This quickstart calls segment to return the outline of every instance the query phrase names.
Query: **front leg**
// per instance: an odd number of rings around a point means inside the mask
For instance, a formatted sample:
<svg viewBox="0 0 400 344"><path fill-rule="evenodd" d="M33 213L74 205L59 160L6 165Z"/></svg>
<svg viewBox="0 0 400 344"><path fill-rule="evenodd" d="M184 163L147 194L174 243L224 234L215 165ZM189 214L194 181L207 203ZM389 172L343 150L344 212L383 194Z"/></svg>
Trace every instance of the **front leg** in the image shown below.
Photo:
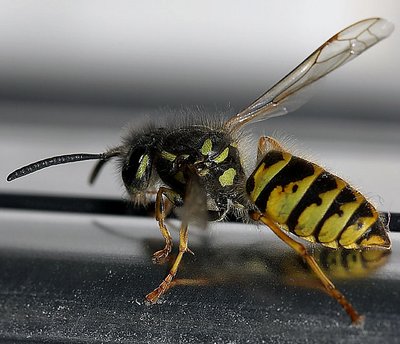
<svg viewBox="0 0 400 344"><path fill-rule="evenodd" d="M187 223L182 223L180 231L180 238L179 251L178 255L175 260L173 265L168 274L164 279L159 286L150 293L146 295L146 300L154 304L171 286L173 279L176 275L180 264L182 259L185 252L190 252L188 248L188 227Z"/></svg>
<svg viewBox="0 0 400 344"><path fill-rule="evenodd" d="M182 197L174 191L165 187L160 187L157 193L155 215L159 225L160 231L165 240L165 247L158 251L153 254L153 262L157 264L163 263L168 256L172 249L172 239L171 235L164 222L165 219L171 209L166 210L166 204L164 196L171 202L173 206L182 203Z"/></svg>

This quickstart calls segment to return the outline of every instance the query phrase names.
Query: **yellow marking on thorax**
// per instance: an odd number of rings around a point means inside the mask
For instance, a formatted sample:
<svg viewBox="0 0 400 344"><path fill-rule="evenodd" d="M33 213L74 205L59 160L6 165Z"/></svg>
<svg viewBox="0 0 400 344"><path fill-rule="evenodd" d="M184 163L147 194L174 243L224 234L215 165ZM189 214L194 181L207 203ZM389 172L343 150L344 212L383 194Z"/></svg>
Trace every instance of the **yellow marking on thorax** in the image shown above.
<svg viewBox="0 0 400 344"><path fill-rule="evenodd" d="M146 153L146 155L142 156L138 169L135 176L136 179L140 179L142 178L146 171L147 166L149 161L149 157Z"/></svg>
<svg viewBox="0 0 400 344"><path fill-rule="evenodd" d="M298 221L294 231L297 235L302 236L310 236L314 231L316 227L337 196L346 185L344 181L338 178L335 178L337 188L318 195L321 200L321 204L317 206L316 202L305 208L298 218Z"/></svg>
<svg viewBox="0 0 400 344"><path fill-rule="evenodd" d="M354 243L358 239L364 234L367 230L371 226L376 222L378 216L379 215L375 212L373 217L361 217L353 224L347 227L343 232L340 237L339 242L342 246L347 246Z"/></svg>
<svg viewBox="0 0 400 344"><path fill-rule="evenodd" d="M211 139L206 139L204 142L200 151L201 151L202 155L208 155L212 150L213 145Z"/></svg>
<svg viewBox="0 0 400 344"><path fill-rule="evenodd" d="M171 162L175 161L175 160L177 156L174 154L166 151L162 151L161 154L161 156L162 158Z"/></svg>
<svg viewBox="0 0 400 344"><path fill-rule="evenodd" d="M303 179L298 181L292 182L284 186L277 186L271 193L268 199L266 210L266 214L272 219L277 222L281 224L285 223L293 210L299 202L315 179L323 172L323 169L316 165L314 165L314 174ZM297 186L297 190L294 194L292 191L294 186Z"/></svg>
<svg viewBox="0 0 400 344"><path fill-rule="evenodd" d="M233 185L233 181L236 175L236 171L234 168L230 168L224 172L219 178L219 181L222 187Z"/></svg>
<svg viewBox="0 0 400 344"><path fill-rule="evenodd" d="M250 193L250 197L253 202L255 202L260 194L266 186L272 179L276 175L288 164L292 156L290 153L282 152L283 159L265 169L265 163L263 162L258 168L253 177L254 181L254 189Z"/></svg>
<svg viewBox="0 0 400 344"><path fill-rule="evenodd" d="M345 225L353 214L357 209L365 200L363 196L356 192L356 199L355 201L343 204L340 208L342 215L334 214L327 219L325 221L318 235L318 240L322 243L327 243L332 241L336 239Z"/></svg>
<svg viewBox="0 0 400 344"><path fill-rule="evenodd" d="M223 162L228 156L229 154L229 147L226 147L217 157L213 159L214 162L219 163Z"/></svg>

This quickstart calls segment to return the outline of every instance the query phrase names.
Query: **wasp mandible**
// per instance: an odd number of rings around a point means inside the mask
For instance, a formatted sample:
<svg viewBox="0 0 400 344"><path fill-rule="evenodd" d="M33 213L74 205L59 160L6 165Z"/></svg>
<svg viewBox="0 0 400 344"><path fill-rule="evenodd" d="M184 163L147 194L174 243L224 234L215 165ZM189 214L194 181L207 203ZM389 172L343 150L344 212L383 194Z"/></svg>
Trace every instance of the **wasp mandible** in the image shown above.
<svg viewBox="0 0 400 344"><path fill-rule="evenodd" d="M68 154L45 159L18 169L7 177L8 182L49 166L93 159L99 160L90 177L90 183L94 182L103 165L113 158L117 159L125 187L132 200L138 203L145 203L155 197L155 216L165 242L165 247L153 254L154 261L159 262L168 256L172 248L171 234L165 224L167 202L180 209L179 252L169 272L160 285L145 297L149 302L154 303L169 289L185 252L190 252L188 245L188 225L194 221L220 221L230 213L265 224L281 239L303 257L330 295L338 301L349 315L353 323L361 322L362 317L323 272L303 244L295 240L294 236L332 248L359 249L377 248L389 250L391 245L387 225L373 205L359 192L342 179L330 173L318 165L292 154L275 139L268 137L261 137L258 144L258 165L249 176L245 172L241 142L245 124L266 119L292 111L300 105L297 96L310 85L357 56L393 32L393 25L381 18L370 18L356 23L339 32L322 45L291 72L247 107L225 122L215 122L196 119L184 126L169 125L165 126L150 125L145 128L131 132L123 138L122 144L101 154Z"/></svg>

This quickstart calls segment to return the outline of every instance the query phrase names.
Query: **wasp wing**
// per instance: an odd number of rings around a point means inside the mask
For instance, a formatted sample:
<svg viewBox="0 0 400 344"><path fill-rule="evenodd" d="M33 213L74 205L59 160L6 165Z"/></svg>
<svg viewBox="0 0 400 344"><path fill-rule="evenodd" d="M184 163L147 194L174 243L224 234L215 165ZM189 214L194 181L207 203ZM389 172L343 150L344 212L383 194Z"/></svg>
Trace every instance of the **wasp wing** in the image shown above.
<svg viewBox="0 0 400 344"><path fill-rule="evenodd" d="M194 225L202 229L206 228L208 223L207 196L204 187L202 186L200 178L196 172L194 166L190 165L185 171L187 181L185 193L184 198L184 203L182 207L176 209L175 211L182 222L187 224Z"/></svg>
<svg viewBox="0 0 400 344"><path fill-rule="evenodd" d="M394 28L393 24L381 18L370 18L358 22L344 29L332 37L322 45L292 71L266 92L246 108L228 120L225 125L228 128L235 130L241 126L251 121L257 121L266 119L287 113L296 109L305 103L307 99L297 96L303 93L306 88L332 71L338 68L359 55L372 46L390 35Z"/></svg>

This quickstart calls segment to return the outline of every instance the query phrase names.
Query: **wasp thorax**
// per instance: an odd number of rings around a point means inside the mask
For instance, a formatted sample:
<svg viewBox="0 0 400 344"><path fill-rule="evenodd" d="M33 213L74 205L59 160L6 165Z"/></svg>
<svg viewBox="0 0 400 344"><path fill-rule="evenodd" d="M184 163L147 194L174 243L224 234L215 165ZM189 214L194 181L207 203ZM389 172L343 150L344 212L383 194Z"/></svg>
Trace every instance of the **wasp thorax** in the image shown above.
<svg viewBox="0 0 400 344"><path fill-rule="evenodd" d="M146 147L133 147L130 151L122 168L122 178L125 185L128 191L133 192L142 191L146 189L149 185L151 175L152 165L152 158L148 148Z"/></svg>

